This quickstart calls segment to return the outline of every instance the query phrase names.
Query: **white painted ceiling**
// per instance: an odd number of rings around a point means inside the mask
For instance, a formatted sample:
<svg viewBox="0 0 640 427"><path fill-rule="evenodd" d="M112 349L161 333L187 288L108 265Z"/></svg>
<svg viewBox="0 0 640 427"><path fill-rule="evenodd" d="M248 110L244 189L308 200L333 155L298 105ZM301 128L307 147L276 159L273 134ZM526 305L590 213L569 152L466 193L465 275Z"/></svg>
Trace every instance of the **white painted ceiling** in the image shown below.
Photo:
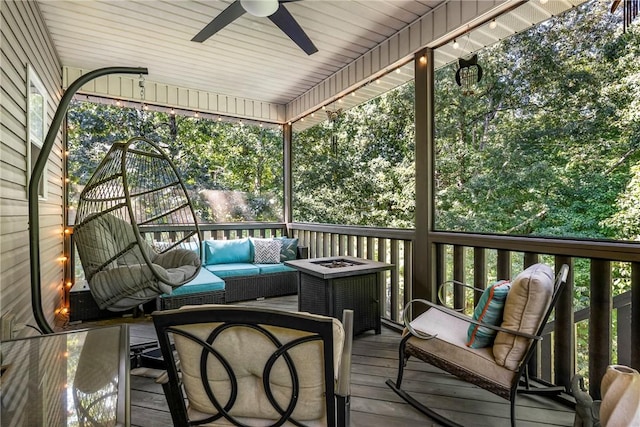
<svg viewBox="0 0 640 427"><path fill-rule="evenodd" d="M149 71L148 79L173 85L279 104L285 104L306 91L440 4L444 0L385 0L335 1L305 0L286 3L286 7L318 48L318 52L309 57L267 18L257 18L246 13L202 44L190 41L205 25L232 3L231 1L151 0L39 0L39 5L63 65L89 70L108 66L147 67Z"/></svg>
<svg viewBox="0 0 640 427"><path fill-rule="evenodd" d="M278 104L287 104L435 8L442 7L447 0L304 0L285 3L286 7L318 48L318 53L308 56L268 19L245 14L203 43L190 41L204 26L231 4L232 0L37 0L63 66L75 67L87 70L116 66L149 68L148 80L171 85ZM528 2L509 0L505 4L514 8L496 18L496 29L488 29L488 22L473 28L462 28L450 37L461 37L461 48L456 50L446 42L435 51L436 68L573 7L585 0L532 0ZM413 66L409 63L400 73L392 72L385 77L356 91L356 96L345 96L343 108L348 108L413 78ZM307 127L321 118L317 117L303 125Z"/></svg>

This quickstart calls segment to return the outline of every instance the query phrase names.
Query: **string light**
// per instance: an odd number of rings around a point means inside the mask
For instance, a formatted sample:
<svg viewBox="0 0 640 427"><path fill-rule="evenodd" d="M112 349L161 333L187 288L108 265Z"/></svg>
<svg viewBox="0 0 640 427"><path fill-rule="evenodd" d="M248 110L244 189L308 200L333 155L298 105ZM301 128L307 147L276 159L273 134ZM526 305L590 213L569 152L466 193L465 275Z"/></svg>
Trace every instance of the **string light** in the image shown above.
<svg viewBox="0 0 640 427"><path fill-rule="evenodd" d="M493 20L489 23L489 28L493 30L493 29L497 28L497 23L495 19Z"/></svg>
<svg viewBox="0 0 640 427"><path fill-rule="evenodd" d="M453 46L454 49L459 49L460 46L458 42L457 43L457 39L454 39Z"/></svg>
<svg viewBox="0 0 640 427"><path fill-rule="evenodd" d="M419 60L421 64L425 64L427 63L427 59L425 55L422 55Z"/></svg>

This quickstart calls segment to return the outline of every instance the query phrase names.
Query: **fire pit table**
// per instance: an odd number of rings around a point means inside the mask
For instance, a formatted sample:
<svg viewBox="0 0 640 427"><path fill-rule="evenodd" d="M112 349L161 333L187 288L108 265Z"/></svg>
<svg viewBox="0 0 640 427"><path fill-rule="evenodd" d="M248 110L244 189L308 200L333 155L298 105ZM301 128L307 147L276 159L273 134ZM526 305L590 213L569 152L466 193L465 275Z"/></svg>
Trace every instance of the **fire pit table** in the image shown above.
<svg viewBox="0 0 640 427"><path fill-rule="evenodd" d="M353 329L354 335L373 329L377 335L381 333L381 313L380 300L383 278L383 272L392 268L392 264L347 256L332 257L286 261L285 264L298 270L298 310L329 316L340 319L343 309L352 309L354 313L354 322Z"/></svg>

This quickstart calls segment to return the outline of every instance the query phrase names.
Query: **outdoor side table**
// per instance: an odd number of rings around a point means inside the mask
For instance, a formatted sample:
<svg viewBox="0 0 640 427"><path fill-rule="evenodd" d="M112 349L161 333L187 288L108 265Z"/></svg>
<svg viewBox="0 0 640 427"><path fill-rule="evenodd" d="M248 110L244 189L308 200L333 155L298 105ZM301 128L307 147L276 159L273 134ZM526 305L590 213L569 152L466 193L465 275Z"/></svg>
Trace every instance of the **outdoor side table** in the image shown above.
<svg viewBox="0 0 640 427"><path fill-rule="evenodd" d="M356 335L371 329L377 334L381 334L381 306L380 301L384 272L392 268L393 264L346 256L285 261L285 264L298 270L298 310L328 316L341 319L343 309L352 309L354 313L353 333Z"/></svg>

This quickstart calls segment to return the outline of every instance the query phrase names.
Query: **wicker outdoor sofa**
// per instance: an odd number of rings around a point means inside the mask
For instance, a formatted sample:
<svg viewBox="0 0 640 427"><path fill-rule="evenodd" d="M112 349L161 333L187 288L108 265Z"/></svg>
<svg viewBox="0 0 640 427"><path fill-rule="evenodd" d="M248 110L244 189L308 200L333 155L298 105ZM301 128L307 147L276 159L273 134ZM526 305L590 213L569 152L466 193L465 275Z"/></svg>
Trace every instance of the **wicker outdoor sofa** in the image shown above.
<svg viewBox="0 0 640 427"><path fill-rule="evenodd" d="M308 258L308 248L297 245L297 239L278 238L274 239L262 239L245 238L229 240L210 240L204 242L204 257L201 271L194 280L176 289L169 295L161 295L157 300L157 309L162 310L178 308L187 305L212 304L221 304L254 299L297 294L297 271L282 264L286 260ZM260 254L265 251L270 253L265 257Z"/></svg>

